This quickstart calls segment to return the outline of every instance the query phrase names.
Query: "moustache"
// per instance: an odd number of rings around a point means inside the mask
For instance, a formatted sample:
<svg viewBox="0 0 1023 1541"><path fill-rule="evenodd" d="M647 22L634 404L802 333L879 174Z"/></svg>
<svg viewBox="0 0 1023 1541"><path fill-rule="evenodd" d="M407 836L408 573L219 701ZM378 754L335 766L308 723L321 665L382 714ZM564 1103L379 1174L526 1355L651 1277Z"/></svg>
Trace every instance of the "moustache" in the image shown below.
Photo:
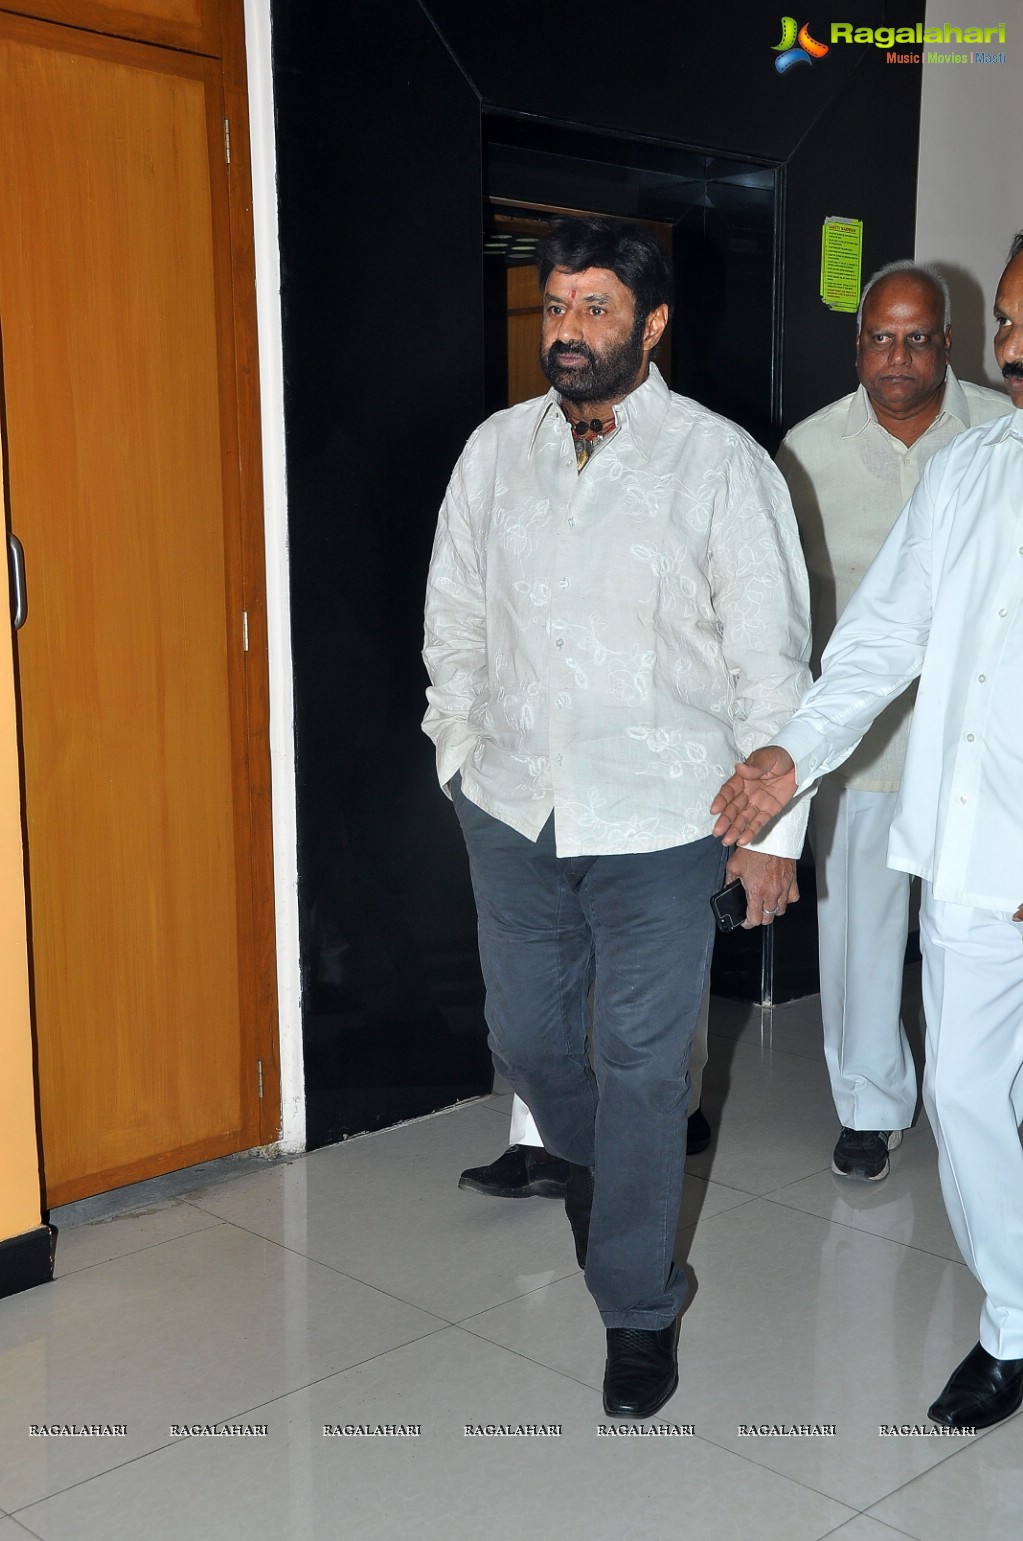
<svg viewBox="0 0 1023 1541"><path fill-rule="evenodd" d="M559 356L566 354L584 357L592 366L595 362L595 357L591 349L581 341L577 343L565 343L555 340L548 349L546 356L549 363L555 363Z"/></svg>
<svg viewBox="0 0 1023 1541"><path fill-rule="evenodd" d="M1005 365L1002 370L1003 377L1006 379L1023 379L1023 361L1013 361Z"/></svg>

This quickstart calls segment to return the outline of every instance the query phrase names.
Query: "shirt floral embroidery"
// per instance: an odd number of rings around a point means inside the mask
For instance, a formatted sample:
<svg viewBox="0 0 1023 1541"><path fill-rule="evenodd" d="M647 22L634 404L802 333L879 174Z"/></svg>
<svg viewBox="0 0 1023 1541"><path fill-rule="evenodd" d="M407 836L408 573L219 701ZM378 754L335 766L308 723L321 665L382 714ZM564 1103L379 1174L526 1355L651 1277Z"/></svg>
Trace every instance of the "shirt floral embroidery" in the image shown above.
<svg viewBox="0 0 1023 1541"><path fill-rule="evenodd" d="M457 464L442 506L429 577L424 655L431 681L424 730L435 740L441 785L460 772L466 797L532 840L553 812L560 856L653 851L703 838L711 832L710 801L737 759L771 740L808 685L809 627L806 575L786 485L762 449L737 426L669 390L655 368L615 410L620 427L581 472L555 392L497 414L475 431ZM757 847L773 854L799 855L807 810L798 804L759 837Z"/></svg>

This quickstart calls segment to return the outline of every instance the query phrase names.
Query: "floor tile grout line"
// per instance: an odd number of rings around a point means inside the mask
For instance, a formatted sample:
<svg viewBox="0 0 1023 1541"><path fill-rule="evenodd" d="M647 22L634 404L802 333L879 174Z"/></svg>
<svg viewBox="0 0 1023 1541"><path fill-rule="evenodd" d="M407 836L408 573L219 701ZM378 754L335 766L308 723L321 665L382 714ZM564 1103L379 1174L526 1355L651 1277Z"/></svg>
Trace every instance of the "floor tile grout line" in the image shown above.
<svg viewBox="0 0 1023 1541"><path fill-rule="evenodd" d="M841 1521L841 1525L845 1525L866 1512L856 1506L803 1480L755 1458L752 1449L748 1452L736 1450L712 1436L701 1434L696 1436L704 1442L753 1466L759 1471L766 1471L804 1490L850 1510L851 1514ZM826 1541L822 1536L818 1541ZM834 1534L830 1530L826 1535Z"/></svg>
<svg viewBox="0 0 1023 1541"><path fill-rule="evenodd" d="M307 1262L326 1269L340 1277L374 1291L387 1299L432 1317L443 1326L458 1326L460 1319L449 1319L433 1309L418 1305L413 1301L325 1261L318 1259L232 1220L227 1220L220 1217L223 1224L275 1247L281 1251L300 1258ZM561 1280L549 1280L544 1284L538 1285L517 1295L513 1295L481 1310L498 1309ZM563 1278L571 1277L579 1270L570 1268ZM201 1232L192 1232L187 1235L203 1234ZM214 1226L205 1229L214 1230ZM179 1238L167 1238L171 1241Z"/></svg>
<svg viewBox="0 0 1023 1541"><path fill-rule="evenodd" d="M936 1472L947 1463L965 1455L975 1448L978 1441L982 1439L1001 1425L995 1425L990 1428L981 1430L969 1439L969 1442L957 1448L950 1450L930 1467L901 1483L890 1492L863 1511L864 1516L878 1524L887 1525L887 1522L871 1514L870 1510L880 1504L888 1501L916 1483ZM908 1535L910 1541L920 1541L920 1538L913 1537L912 1533L903 1532L892 1526L888 1526L896 1536Z"/></svg>
<svg viewBox="0 0 1023 1541"><path fill-rule="evenodd" d="M30 1541L45 1541L37 1532L29 1528L24 1520L18 1518L16 1514L11 1513L4 1516L4 1518L8 1518L19 1527Z"/></svg>
<svg viewBox="0 0 1023 1541"><path fill-rule="evenodd" d="M884 1241L917 1253L922 1256L937 1258L941 1261L963 1267L967 1266L961 1257L953 1258L943 1253L935 1252L912 1242L904 1241L859 1226L851 1225L849 1222L819 1215L814 1211L805 1209L788 1201L764 1195L765 1200L789 1211L805 1215L810 1218L817 1219L828 1225L834 1225L858 1235L870 1236L877 1240Z"/></svg>
<svg viewBox="0 0 1023 1541"><path fill-rule="evenodd" d="M67 1280L98 1267L117 1263L123 1259L136 1256L172 1242L186 1239L202 1233L215 1231L219 1226L231 1223L213 1215L208 1211L202 1211L216 1222L211 1225L201 1225L194 1229L184 1231L174 1236L166 1237L94 1261L69 1270L65 1273L55 1273L49 1282L56 1284ZM57 1252L59 1256L59 1239Z"/></svg>
<svg viewBox="0 0 1023 1541"><path fill-rule="evenodd" d="M54 1279L53 1284L65 1283L98 1267L114 1266L123 1261L149 1251L200 1235L211 1233L222 1227L234 1230L269 1245L286 1254L300 1258L305 1262L325 1269L335 1275L374 1291L387 1299L431 1317L443 1326L453 1326L457 1323L430 1310L343 1270L334 1265L313 1257L237 1222L214 1215L212 1211L203 1210L216 1220L217 1224L184 1233L180 1236L169 1237L148 1247L116 1255Z"/></svg>
<svg viewBox="0 0 1023 1541"><path fill-rule="evenodd" d="M887 1523L876 1519L869 1511L894 1496L905 1488L935 1472L948 1461L970 1449L973 1443L954 1449L946 1450L932 1465L903 1481L898 1482L890 1491L860 1507L812 1485L801 1478L793 1477L761 1460L757 1460L751 1447L749 1452L733 1450L730 1446L708 1435L699 1435L702 1439L718 1448L739 1456L761 1469L786 1478L809 1491L853 1510L855 1515L871 1519L880 1524ZM824 1541L851 1521L847 1519L819 1539ZM904 1533L890 1528L897 1537ZM920 1541L910 1535L908 1541Z"/></svg>
<svg viewBox="0 0 1023 1541"><path fill-rule="evenodd" d="M920 1541L920 1538L914 1538L909 1533L897 1530L876 1519L866 1510L861 1510L858 1517L866 1518L890 1531L893 1541ZM840 1535L843 1528L853 1521L846 1520L817 1540L819 1541L829 1541L829 1538Z"/></svg>
<svg viewBox="0 0 1023 1541"><path fill-rule="evenodd" d="M213 1426L240 1422L250 1413L269 1408L291 1396L299 1394L421 1341L445 1331L454 1330L458 1325L438 1319L438 1326L416 1337L393 1345L343 1367L283 1391L268 1401L264 1400L233 1415L207 1420ZM193 1443L188 1437L171 1437L153 1447L52 1491L8 1513L7 1517L15 1519L31 1508L73 1491L89 1482L98 1480L175 1446L186 1446Z"/></svg>

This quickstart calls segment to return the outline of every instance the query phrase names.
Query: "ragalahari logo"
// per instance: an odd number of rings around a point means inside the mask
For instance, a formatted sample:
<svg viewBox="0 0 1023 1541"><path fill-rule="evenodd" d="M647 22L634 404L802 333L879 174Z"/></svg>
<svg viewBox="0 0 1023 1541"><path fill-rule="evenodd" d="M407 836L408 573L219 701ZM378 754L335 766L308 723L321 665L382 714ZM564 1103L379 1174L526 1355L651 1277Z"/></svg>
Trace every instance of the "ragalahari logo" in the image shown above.
<svg viewBox="0 0 1023 1541"><path fill-rule="evenodd" d="M781 41L772 48L776 53L775 66L779 73L783 73L795 65L802 62L810 64L816 59L822 58L828 51L828 45L816 41L810 34L806 23L797 28L796 19L790 16L783 16L781 20L782 28Z"/></svg>

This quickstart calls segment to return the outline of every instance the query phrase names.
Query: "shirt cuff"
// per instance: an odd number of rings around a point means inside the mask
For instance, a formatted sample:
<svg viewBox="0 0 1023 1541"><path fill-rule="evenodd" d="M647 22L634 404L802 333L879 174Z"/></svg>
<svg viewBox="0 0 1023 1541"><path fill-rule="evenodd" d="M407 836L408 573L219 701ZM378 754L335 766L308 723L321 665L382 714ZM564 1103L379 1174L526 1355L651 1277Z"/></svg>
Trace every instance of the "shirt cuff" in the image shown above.
<svg viewBox="0 0 1023 1541"><path fill-rule="evenodd" d="M763 854L798 860L802 853L813 791L797 796L786 809L766 826L746 849Z"/></svg>
<svg viewBox="0 0 1023 1541"><path fill-rule="evenodd" d="M792 718L773 738L773 743L786 750L792 759L795 767L797 793L802 791L830 769L828 754L829 744L826 737L806 723Z"/></svg>

